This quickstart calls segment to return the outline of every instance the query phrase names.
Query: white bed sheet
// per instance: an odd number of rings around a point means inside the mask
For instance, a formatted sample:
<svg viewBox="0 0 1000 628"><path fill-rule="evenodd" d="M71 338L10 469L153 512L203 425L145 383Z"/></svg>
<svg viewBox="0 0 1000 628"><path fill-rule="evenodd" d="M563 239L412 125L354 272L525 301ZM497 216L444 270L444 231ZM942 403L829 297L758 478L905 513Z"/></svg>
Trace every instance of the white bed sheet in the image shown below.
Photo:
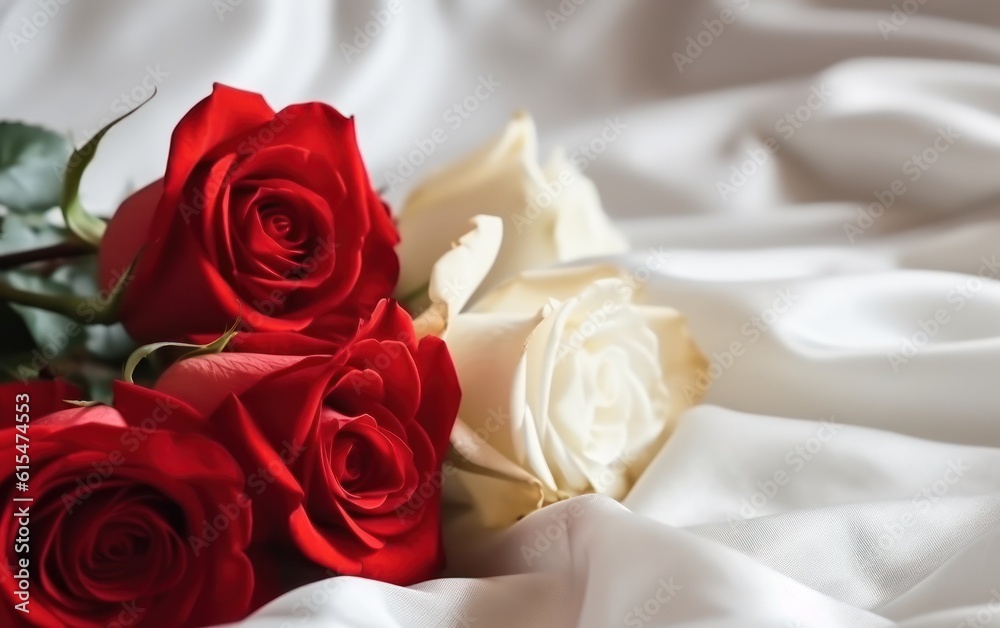
<svg viewBox="0 0 1000 628"><path fill-rule="evenodd" d="M449 577L406 588L340 577L292 592L263 609L244 626L778 626L1000 626L1000 213L1000 5L969 0L727 0L504 2L499 0L411 2L378 29L371 25L390 2L268 1L7 0L0 5L0 114L73 131L80 140L156 84L160 95L107 139L84 183L84 200L107 214L127 191L161 175L172 125L218 81L264 93L275 106L319 98L357 116L362 147L378 185L403 162L422 161L389 196L397 202L419 176L497 132L517 107L534 113L545 145L580 149L616 121L625 128L592 158L587 171L636 249L622 261L641 271L651 249L669 260L648 279L652 299L686 311L696 339L716 366L706 405L693 410L623 504L592 496L562 503L528 517L489 546L449 548ZM423 159L408 158L440 126L448 138ZM380 32L364 47L354 28ZM26 38L25 18L46 24Z"/></svg>

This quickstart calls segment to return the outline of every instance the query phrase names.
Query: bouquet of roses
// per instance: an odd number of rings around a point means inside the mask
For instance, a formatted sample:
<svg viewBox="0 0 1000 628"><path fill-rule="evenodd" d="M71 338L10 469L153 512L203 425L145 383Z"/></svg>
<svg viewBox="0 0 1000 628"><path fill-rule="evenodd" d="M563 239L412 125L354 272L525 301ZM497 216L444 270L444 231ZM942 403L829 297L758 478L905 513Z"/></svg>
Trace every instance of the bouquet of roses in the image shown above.
<svg viewBox="0 0 1000 628"><path fill-rule="evenodd" d="M0 468L2 623L45 626L200 626L236 620L293 587L330 576L363 576L405 586L434 577L443 568L442 501L447 500L484 530L501 528L549 503L591 491L622 497L669 435L679 413L698 400L706 385L705 364L676 311L642 303L642 284L664 259L653 252L636 269L558 264L627 250L581 168L562 152L541 167L532 120L521 113L496 140L416 186L394 217L369 178L356 141L353 120L320 103L293 104L277 113L258 95L219 85L175 127L164 177L130 195L108 222L86 211L77 191L101 138L120 118L75 151L56 133L18 123L0 123L0 204L5 208L0 241L0 371Z"/></svg>

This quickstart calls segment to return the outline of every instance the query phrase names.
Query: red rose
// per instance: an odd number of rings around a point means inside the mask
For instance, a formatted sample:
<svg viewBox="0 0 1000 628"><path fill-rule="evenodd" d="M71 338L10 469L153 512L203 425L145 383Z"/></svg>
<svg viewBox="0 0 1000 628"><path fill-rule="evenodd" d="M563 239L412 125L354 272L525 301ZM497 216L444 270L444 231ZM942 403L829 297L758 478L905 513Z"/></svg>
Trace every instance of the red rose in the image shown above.
<svg viewBox="0 0 1000 628"><path fill-rule="evenodd" d="M185 400L208 417L209 433L225 444L243 466L254 508L255 542L292 544L311 561L340 574L357 575L405 585L433 577L443 565L440 519L441 470L461 397L454 367L444 342L434 336L416 340L410 316L394 301L383 301L350 341L333 354L304 356L227 353L193 358L176 363L162 375L155 389Z"/></svg>
<svg viewBox="0 0 1000 628"><path fill-rule="evenodd" d="M212 94L186 114L173 133L165 177L128 197L110 222L100 248L100 285L113 285L141 250L139 261L123 299L120 315L128 332L140 342L190 338L200 334L217 335L241 314L249 329L263 331L316 329L316 334L349 334L378 301L392 294L400 267L393 247L399 240L388 209L373 189L357 146L353 121L321 102L292 105L276 114L259 95L216 84Z"/></svg>
<svg viewBox="0 0 1000 628"><path fill-rule="evenodd" d="M253 585L252 570L244 552L250 539L250 513L241 470L222 446L198 434L177 432L173 428L200 424L188 406L161 396L157 401L136 386L117 384L115 407L101 406L65 410L44 416L38 412L51 402L35 391L18 393L16 384L2 388L4 404L12 391L15 397L0 415L0 544L3 554L0 576L3 588L0 625L70 626L74 628L114 625L155 626L203 626L240 619L248 612ZM16 609L26 601L19 592L27 590L27 614ZM212 527L210 543L201 537ZM31 497L31 502L14 502L18 497ZM25 413L31 418L26 424L18 418Z"/></svg>

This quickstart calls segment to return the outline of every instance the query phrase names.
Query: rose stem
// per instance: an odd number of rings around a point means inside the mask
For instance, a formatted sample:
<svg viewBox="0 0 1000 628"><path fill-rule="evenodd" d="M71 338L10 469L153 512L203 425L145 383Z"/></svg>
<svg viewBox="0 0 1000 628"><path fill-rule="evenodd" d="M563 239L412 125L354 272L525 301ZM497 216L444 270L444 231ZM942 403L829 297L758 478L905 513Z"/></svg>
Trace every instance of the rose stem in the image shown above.
<svg viewBox="0 0 1000 628"><path fill-rule="evenodd" d="M60 258L77 257L94 251L82 243L64 242L58 244L36 249L0 255L0 270L5 270L34 262Z"/></svg>

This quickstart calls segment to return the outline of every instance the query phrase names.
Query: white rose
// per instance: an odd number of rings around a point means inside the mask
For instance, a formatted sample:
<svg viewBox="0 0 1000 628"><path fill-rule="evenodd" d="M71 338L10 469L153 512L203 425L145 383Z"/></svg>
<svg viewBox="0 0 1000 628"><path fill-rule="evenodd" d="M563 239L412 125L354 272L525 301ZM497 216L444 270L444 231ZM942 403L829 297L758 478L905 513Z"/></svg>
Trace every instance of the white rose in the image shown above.
<svg viewBox="0 0 1000 628"><path fill-rule="evenodd" d="M627 243L605 214L595 187L560 151L556 151L545 168L539 164L536 130L531 117L522 112L516 116L503 133L475 152L429 177L410 194L403 204L399 216L401 275L397 293L405 300L423 293L434 264L467 229L470 219L477 215L497 216L503 220L504 241L491 271L482 283L479 294L526 269L537 268L590 256L608 255L627 251Z"/></svg>
<svg viewBox="0 0 1000 628"><path fill-rule="evenodd" d="M447 475L446 493L451 501L473 507L484 526L505 526L545 504L591 491L622 499L668 437L681 411L699 401L685 396L707 364L689 336L682 316L671 308L640 305L640 286L625 272L607 265L528 272L508 281L462 311L502 238L502 226L494 219L478 217L476 230L462 238L435 268L431 288L430 329L443 335L453 356L463 392L459 420L452 435L457 472Z"/></svg>

